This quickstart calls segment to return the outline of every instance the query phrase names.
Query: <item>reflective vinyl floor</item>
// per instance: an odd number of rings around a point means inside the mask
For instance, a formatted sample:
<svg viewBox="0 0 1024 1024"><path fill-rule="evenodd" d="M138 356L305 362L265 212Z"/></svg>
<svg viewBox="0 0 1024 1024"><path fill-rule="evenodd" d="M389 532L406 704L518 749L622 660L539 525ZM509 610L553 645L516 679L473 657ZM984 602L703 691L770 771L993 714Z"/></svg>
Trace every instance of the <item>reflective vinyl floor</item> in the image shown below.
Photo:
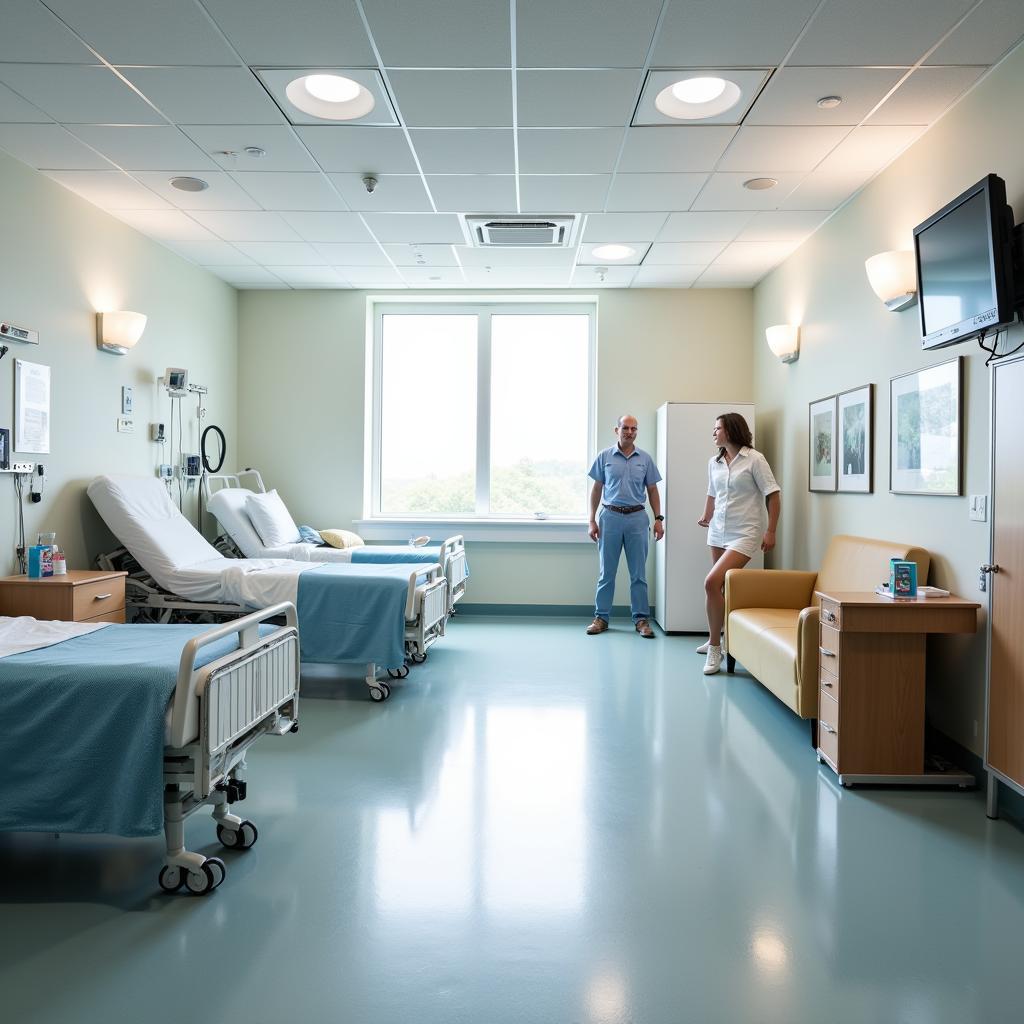
<svg viewBox="0 0 1024 1024"><path fill-rule="evenodd" d="M356 674L341 679L329 668L306 672L299 734L258 744L250 756L249 799L235 808L258 824L261 836L252 851L221 851L205 811L188 821L189 846L225 859L228 878L211 897L164 896L155 887L163 840L0 834L0 1003L4 1019L19 1022L191 1021L530 1024L681 1024L685 1022L1019 1022L1023 1019L1020 956L1024 931L1024 833L1007 821L987 821L980 792L841 789L811 750L807 727L746 675L703 677L697 637L640 638L624 620L600 637L584 636L585 620L461 617L386 704L372 704Z"/></svg>

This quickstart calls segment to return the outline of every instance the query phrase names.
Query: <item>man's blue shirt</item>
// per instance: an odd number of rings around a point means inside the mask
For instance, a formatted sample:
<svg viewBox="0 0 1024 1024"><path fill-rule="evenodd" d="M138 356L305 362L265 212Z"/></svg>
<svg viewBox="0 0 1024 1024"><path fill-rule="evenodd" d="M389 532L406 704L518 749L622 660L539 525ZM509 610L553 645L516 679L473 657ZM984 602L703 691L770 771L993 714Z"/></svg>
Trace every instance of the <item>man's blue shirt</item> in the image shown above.
<svg viewBox="0 0 1024 1024"><path fill-rule="evenodd" d="M650 455L637 447L627 458L616 444L601 451L597 456L588 474L591 479L603 483L602 503L610 505L626 506L647 504L646 488L660 481L662 477Z"/></svg>

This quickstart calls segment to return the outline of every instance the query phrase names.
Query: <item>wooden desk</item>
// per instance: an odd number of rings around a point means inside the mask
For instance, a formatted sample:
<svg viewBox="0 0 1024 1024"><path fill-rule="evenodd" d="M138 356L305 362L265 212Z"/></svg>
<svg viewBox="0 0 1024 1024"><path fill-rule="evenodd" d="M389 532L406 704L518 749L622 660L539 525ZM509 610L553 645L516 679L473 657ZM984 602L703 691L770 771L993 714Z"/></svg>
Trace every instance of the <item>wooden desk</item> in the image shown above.
<svg viewBox="0 0 1024 1024"><path fill-rule="evenodd" d="M127 573L96 570L69 570L66 574L35 579L22 575L0 578L0 615L15 616L30 616L43 620L110 622L125 623L125 580Z"/></svg>
<svg viewBox="0 0 1024 1024"><path fill-rule="evenodd" d="M818 760L835 770L843 786L860 783L916 785L975 785L975 777L963 772L926 772L924 744L925 720L925 640L928 633L975 633L979 604L956 597L896 601L873 593L820 592Z"/></svg>

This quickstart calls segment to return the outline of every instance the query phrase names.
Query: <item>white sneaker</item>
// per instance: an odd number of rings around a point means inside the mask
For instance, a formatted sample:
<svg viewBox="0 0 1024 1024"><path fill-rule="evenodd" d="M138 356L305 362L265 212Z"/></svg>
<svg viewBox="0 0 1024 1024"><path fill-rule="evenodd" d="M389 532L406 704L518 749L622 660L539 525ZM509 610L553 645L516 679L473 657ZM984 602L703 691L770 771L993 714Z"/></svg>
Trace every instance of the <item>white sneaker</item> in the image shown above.
<svg viewBox="0 0 1024 1024"><path fill-rule="evenodd" d="M702 672L706 675L717 674L720 670L723 657L723 652L720 646L709 645L705 665Z"/></svg>
<svg viewBox="0 0 1024 1024"><path fill-rule="evenodd" d="M696 648L696 653L702 655L707 655L710 645L710 638L705 643ZM723 644L721 645L723 654L725 653L725 645Z"/></svg>

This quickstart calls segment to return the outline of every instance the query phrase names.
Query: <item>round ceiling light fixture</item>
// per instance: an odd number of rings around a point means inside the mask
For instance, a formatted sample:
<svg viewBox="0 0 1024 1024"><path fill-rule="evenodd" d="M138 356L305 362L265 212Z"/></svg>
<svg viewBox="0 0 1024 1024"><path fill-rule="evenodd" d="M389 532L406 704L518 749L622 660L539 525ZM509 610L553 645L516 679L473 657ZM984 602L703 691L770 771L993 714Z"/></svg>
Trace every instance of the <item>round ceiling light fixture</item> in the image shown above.
<svg viewBox="0 0 1024 1024"><path fill-rule="evenodd" d="M195 193L203 191L209 188L209 183L202 179L196 177L186 176L177 176L169 179L169 184L176 189L184 192Z"/></svg>
<svg viewBox="0 0 1024 1024"><path fill-rule="evenodd" d="M741 90L735 82L715 76L694 76L676 82L662 90L655 99L655 106L663 114L674 119L699 120L717 116L730 109L738 103L741 97Z"/></svg>
<svg viewBox="0 0 1024 1024"><path fill-rule="evenodd" d="M770 189L774 187L778 184L778 180L771 177L754 177L743 182L743 187L752 191L761 191Z"/></svg>
<svg viewBox="0 0 1024 1024"><path fill-rule="evenodd" d="M817 107L821 109L833 109L839 106L843 102L841 96L835 95L828 95L818 99L816 103Z"/></svg>
<svg viewBox="0 0 1024 1024"><path fill-rule="evenodd" d="M302 76L291 81L286 88L287 99L297 108L307 114L327 120L346 121L358 119L369 113L375 106L374 97L364 86L352 79L336 74L317 73Z"/></svg>
<svg viewBox="0 0 1024 1024"><path fill-rule="evenodd" d="M636 249L627 245L614 243L612 244L606 244L595 247L592 251L592 255L598 259L612 261L627 259L636 255Z"/></svg>

